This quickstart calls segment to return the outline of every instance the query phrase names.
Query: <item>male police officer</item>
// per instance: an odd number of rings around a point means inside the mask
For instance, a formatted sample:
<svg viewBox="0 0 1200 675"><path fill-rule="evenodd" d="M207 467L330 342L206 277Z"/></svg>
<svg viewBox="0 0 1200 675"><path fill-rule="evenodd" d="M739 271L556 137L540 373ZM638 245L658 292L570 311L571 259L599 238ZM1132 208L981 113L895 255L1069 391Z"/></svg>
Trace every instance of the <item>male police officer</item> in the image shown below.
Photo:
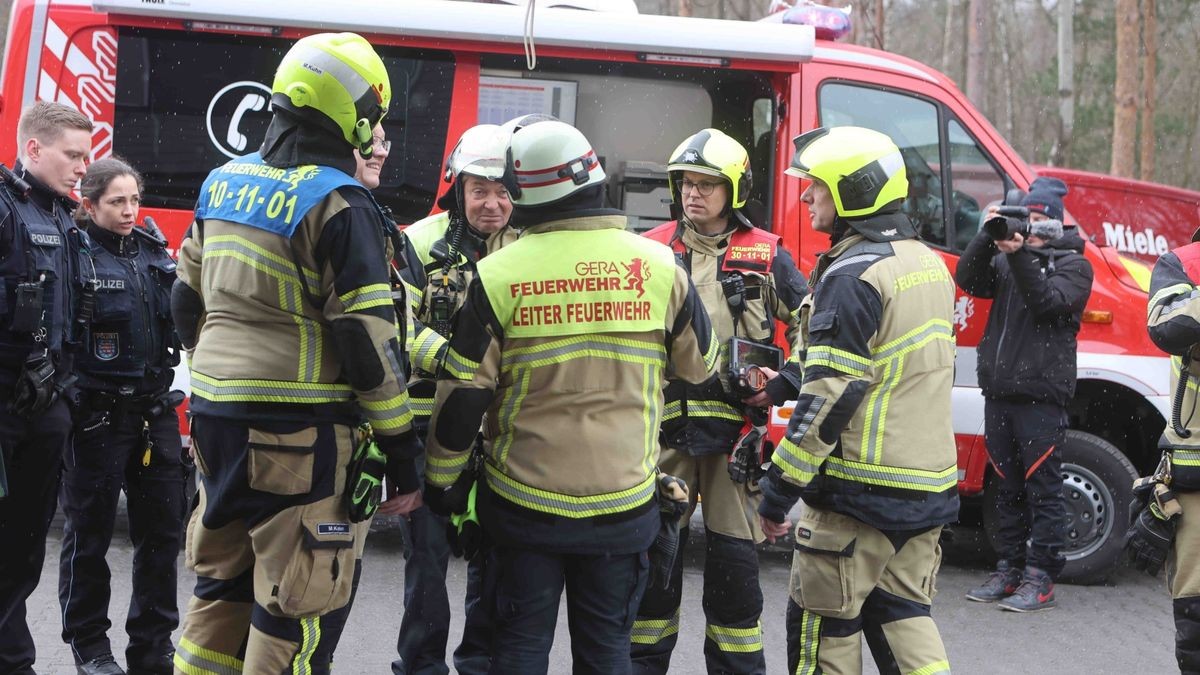
<svg viewBox="0 0 1200 675"><path fill-rule="evenodd" d="M857 126L814 129L794 139L796 149L788 174L813 181L801 198L808 206L815 231L832 234L833 249L822 255L814 272L811 313L804 316L804 379L795 410L763 485L762 526L770 539L788 532L787 511L803 496L806 506L798 524L787 618L789 672L862 672L860 635L865 634L880 672L949 673L946 653L930 614L941 526L957 518L957 472L950 411L954 350L952 323L954 284L941 258L916 239L915 227L899 209L908 191L904 162L896 145L884 134Z"/></svg>
<svg viewBox="0 0 1200 675"><path fill-rule="evenodd" d="M461 306L480 258L516 240L518 233L507 225L513 209L506 189L499 181L503 173L506 140L498 126L484 124L467 129L446 161L444 179L452 185L438 203L445 211L416 222L404 231L406 267L401 273L408 287L410 303L419 325L409 355L416 374L409 386L415 429L424 436L433 407L436 384L434 378L445 356L452 318ZM411 513L408 522L413 547L405 563L405 611L397 642L399 657L392 665L393 673L447 672L444 660L450 620L446 573L450 549L447 537L447 519L422 506ZM473 555L469 559L465 625L462 642L454 654L455 668L461 673L487 672L490 625L479 597L483 556Z"/></svg>
<svg viewBox="0 0 1200 675"><path fill-rule="evenodd" d="M364 156L372 153L372 130L386 113L392 93L384 63L362 37L344 33L312 35L297 42L281 61L273 85L273 118L260 151L214 170L202 187L194 226L182 249L172 304L180 337L192 352L193 449L204 480L188 534L188 561L199 576L175 657L182 671L242 669L251 672L325 672L338 624L323 626L322 616L344 606L351 593L357 528L374 511L372 496L384 471L401 493L402 513L420 503L414 459L421 449L410 427L403 336L392 302L385 241L393 231L366 190L352 178L355 147ZM365 415L383 458L351 463L351 456L378 457L356 426Z"/></svg>
<svg viewBox="0 0 1200 675"><path fill-rule="evenodd" d="M656 494L657 435L662 413L661 380L669 376L701 383L713 374L718 350L705 313L684 271L676 266L669 249L623 231L625 218L602 207L605 175L589 142L577 129L558 121L542 121L517 129L512 136L505 181L516 208L514 224L525 229L520 240L482 259L457 318L441 373L429 442L426 501L442 511L461 510L470 489L459 476L469 461L479 424L487 413L485 460L477 488L477 509L482 526L494 545L486 570L487 584L495 590L491 673L546 673L561 592L566 585L576 672L629 673L632 604L641 594L647 578L647 551L661 526Z"/></svg>
<svg viewBox="0 0 1200 675"><path fill-rule="evenodd" d="M20 158L14 176L6 175L0 188L0 272L7 288L0 316L0 458L8 478L0 483L0 673L31 673L35 657L34 643L25 620L25 602L38 583L45 554L45 539L55 507L61 464L71 425L67 403L61 395L72 377L71 354L78 318L87 311L86 298L94 293L88 239L70 217L75 205L67 196L84 174L91 147L92 122L76 110L57 103L39 102L22 114L16 131Z"/></svg>
<svg viewBox="0 0 1200 675"><path fill-rule="evenodd" d="M1200 378L1200 283L1200 234L1200 228L1192 235L1192 242L1163 255L1155 265L1151 278L1148 317L1149 335L1158 347L1172 355L1172 387L1175 392L1172 418L1166 429L1164 457L1155 475L1134 484L1139 506L1128 533L1127 547L1137 567L1155 576L1166 561L1168 571L1167 579L1174 606L1176 659L1181 673L1200 673L1200 566L1196 562L1200 552L1200 417L1194 414L1198 401L1196 383Z"/></svg>
<svg viewBox="0 0 1200 675"><path fill-rule="evenodd" d="M688 484L693 507L702 494L706 550L704 581L705 654L709 672L760 673L765 671L760 621L762 602L755 545L763 540L755 513L758 498L755 473L764 460L757 447L730 458L746 425L765 427L767 405L794 398L800 383L799 364L791 363L760 392L738 391L728 372L703 387L676 383L667 388L663 430L666 446L659 465L665 473L680 477ZM726 365L733 356L730 341L737 338L770 346L774 339L777 320L786 323L788 340L794 341L799 329L798 309L806 293L805 282L777 236L752 226L742 212L752 185L748 153L739 143L717 129L705 129L684 140L675 150L668 165L669 184L682 217L651 230L644 235L672 247L679 262L687 269L713 325ZM638 671L666 673L676 640L682 591L682 556L677 554L669 583L650 585L643 599L633 631L633 657ZM679 524L686 529L691 508ZM680 545L686 542L687 529L681 531Z"/></svg>

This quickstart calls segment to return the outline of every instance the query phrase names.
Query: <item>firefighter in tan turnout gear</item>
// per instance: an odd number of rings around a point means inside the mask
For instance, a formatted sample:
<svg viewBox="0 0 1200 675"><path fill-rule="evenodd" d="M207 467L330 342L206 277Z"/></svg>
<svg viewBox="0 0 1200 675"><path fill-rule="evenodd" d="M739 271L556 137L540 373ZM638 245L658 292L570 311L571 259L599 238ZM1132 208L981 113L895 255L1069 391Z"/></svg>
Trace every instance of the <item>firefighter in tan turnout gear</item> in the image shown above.
<svg viewBox="0 0 1200 675"><path fill-rule="evenodd" d="M648 574L647 552L661 527L656 495L659 427L663 412L662 383L668 376L699 384L714 372L718 350L698 295L668 248L624 231L625 219L618 211L602 208L605 175L588 140L571 126L554 119L516 128L509 146L505 183L515 206L514 225L524 230L520 239L480 261L465 304L457 315L440 375L428 444L426 502L441 512L462 511L473 479L467 470L476 432L486 412L484 459L475 499L480 521L493 546L485 571L485 593L493 610L492 673L546 673L561 594L565 586L575 672L630 673L629 639L634 617L631 605L642 593Z"/></svg>
<svg viewBox="0 0 1200 675"><path fill-rule="evenodd" d="M797 527L787 617L789 673L862 672L860 638L864 633L880 672L949 673L946 652L929 611L940 559L939 536L942 526L958 517L957 471L950 410L954 349L951 320L955 285L942 259L917 239L915 229L899 208L908 190L902 154L888 136L862 127L817 128L794 139L796 150L787 174L813 181L801 198L808 205L814 230L831 234L832 248L820 257L812 279L812 305L802 313L803 383L794 412L762 486L761 524L770 539L788 532L787 513L800 497L806 502Z"/></svg>
<svg viewBox="0 0 1200 675"><path fill-rule="evenodd" d="M445 211L416 222L404 230L406 266L402 273L416 322L416 334L409 354L415 375L408 385L415 427L422 436L427 432L436 386L434 377L445 357L452 320L466 298L466 291L480 259L517 239L517 231L507 226L514 208L501 181L507 139L498 125L482 124L466 130L447 160L444 179L452 185L437 203ZM396 675L444 670L451 615L446 586L447 565L451 550L469 559L463 638L453 657L456 671L465 675L488 671L490 630L486 609L479 599L483 559L476 542L465 551L459 541L467 541L466 535L448 537L448 520L425 507L413 511L405 522L413 545L405 561L405 610L397 642L398 659L391 666Z"/></svg>
<svg viewBox="0 0 1200 675"><path fill-rule="evenodd" d="M194 224L182 246L172 307L181 340L191 352L193 452L203 480L187 534L186 563L198 575L174 661L178 673L326 673L343 617L324 619L347 605L355 572L355 547L376 504L383 474L398 487L401 513L420 503L414 459L422 449L410 426L402 329L392 302L386 242L394 232L367 191L353 178L356 148L364 157L372 154L372 130L387 112L392 93L384 63L361 36L344 33L311 35L297 42L282 59L273 84L273 118L260 151L215 168L202 186Z"/></svg>
<svg viewBox="0 0 1200 675"><path fill-rule="evenodd" d="M1200 377L1200 291L1200 228L1189 243L1162 256L1155 265L1151 276L1148 315L1148 334L1159 348L1172 355L1171 383L1174 394L1172 418L1163 436L1164 454L1158 470L1153 476L1135 482L1136 499L1126 545L1134 566L1156 576L1166 562L1167 580L1173 603L1175 626L1175 655L1181 673L1200 673L1200 566L1196 562L1200 554L1200 418L1197 414L1197 382Z"/></svg>
<svg viewBox="0 0 1200 675"><path fill-rule="evenodd" d="M790 363L760 391L743 390L728 367L737 352L749 347L778 357L769 372L780 370L782 352L773 346L777 322L783 322L789 342L794 342L799 330L799 307L806 293L805 281L778 236L752 226L742 213L752 184L748 154L740 144L717 129L704 129L681 142L668 163L669 184L681 217L647 232L646 236L670 246L692 280L709 315L722 352L721 377L699 387L680 382L667 386L663 431L665 446L659 465L665 473L680 477L689 485L692 507L702 498L705 529L704 611L706 618L704 650L709 672L765 673L761 625L762 599L755 545L763 540L756 515L758 470L765 458L756 440L765 430L768 405L795 398L801 378L798 363ZM646 673L666 673L677 638L682 590L682 555L677 555L669 578L650 584L641 603L631 641L636 671ZM691 509L680 520L680 549L686 543Z"/></svg>

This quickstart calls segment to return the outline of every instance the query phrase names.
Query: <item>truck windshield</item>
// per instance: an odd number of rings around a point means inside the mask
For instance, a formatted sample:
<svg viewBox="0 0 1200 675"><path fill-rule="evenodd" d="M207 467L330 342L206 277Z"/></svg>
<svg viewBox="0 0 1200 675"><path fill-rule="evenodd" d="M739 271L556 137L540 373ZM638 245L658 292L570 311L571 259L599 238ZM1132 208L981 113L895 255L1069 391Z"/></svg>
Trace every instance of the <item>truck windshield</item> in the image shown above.
<svg viewBox="0 0 1200 675"><path fill-rule="evenodd" d="M293 41L280 38L124 28L119 33L113 150L141 170L145 180L144 205L192 210L201 184L210 170L232 158L258 150L270 119L269 98L275 68ZM454 64L449 52L377 47L388 68L394 95L383 125L392 149L375 196L392 208L399 222L412 222L428 214L436 197L449 113Z"/></svg>

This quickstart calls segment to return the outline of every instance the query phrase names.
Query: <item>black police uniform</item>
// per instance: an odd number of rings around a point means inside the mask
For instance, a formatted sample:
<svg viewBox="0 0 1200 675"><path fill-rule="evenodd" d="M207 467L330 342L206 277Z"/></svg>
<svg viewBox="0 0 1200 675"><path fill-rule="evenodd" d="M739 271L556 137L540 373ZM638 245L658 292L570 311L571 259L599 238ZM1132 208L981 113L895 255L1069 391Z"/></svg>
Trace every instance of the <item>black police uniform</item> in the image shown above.
<svg viewBox="0 0 1200 675"><path fill-rule="evenodd" d="M89 227L98 286L92 319L76 362L80 392L74 443L66 454L60 501L66 516L60 561L59 592L63 621L63 636L78 664L110 653L108 607L110 570L104 558L112 537L119 493L125 489L131 538L134 544L133 591L126 624L130 642L126 652L128 667L139 672L170 672L171 633L179 623L176 596L177 565L185 512L185 466L182 460L178 414L167 399L173 366L179 363L179 348L170 313L170 291L175 279L175 264L162 245L139 233L121 236L91 223Z"/></svg>
<svg viewBox="0 0 1200 675"><path fill-rule="evenodd" d="M32 188L26 193L9 182L0 182L0 402L0 443L7 474L8 495L0 500L0 673L31 673L36 650L26 622L25 602L40 580L45 551L45 540L54 511L61 465L71 426L67 402L60 394L70 382L73 326L80 296L92 277L88 237L69 216L73 205L17 165L15 171ZM42 401L28 407L14 404L41 388ZM40 373L40 387L32 387L33 373Z"/></svg>

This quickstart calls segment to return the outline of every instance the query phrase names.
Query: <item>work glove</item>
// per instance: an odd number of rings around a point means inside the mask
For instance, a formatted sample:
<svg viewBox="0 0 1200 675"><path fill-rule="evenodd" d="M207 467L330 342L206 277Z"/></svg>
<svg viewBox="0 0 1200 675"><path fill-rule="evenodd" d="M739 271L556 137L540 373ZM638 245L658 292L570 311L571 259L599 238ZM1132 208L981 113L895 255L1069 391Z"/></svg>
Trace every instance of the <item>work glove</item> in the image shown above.
<svg viewBox="0 0 1200 675"><path fill-rule="evenodd" d="M375 439L386 460L385 474L390 485L394 486L400 495L408 494L421 490L421 482L417 471L415 459L424 453L424 447L414 431L410 430L398 436L376 436Z"/></svg>
<svg viewBox="0 0 1200 675"><path fill-rule="evenodd" d="M1176 499L1168 487L1160 482L1150 482L1142 479L1135 483L1134 499L1130 504L1131 522L1126 535L1125 551L1132 565L1137 569L1142 570L1155 577L1163 567L1175 537L1177 521L1182 512Z"/></svg>
<svg viewBox="0 0 1200 675"><path fill-rule="evenodd" d="M464 471L450 487L441 487L426 482L423 496L424 502L434 513L444 517L448 517L456 513L467 513L469 506L473 508L473 502L475 491L475 479L474 475Z"/></svg>
<svg viewBox="0 0 1200 675"><path fill-rule="evenodd" d="M482 550L483 532L478 519L476 508L476 500L478 484L476 480L471 485L465 508L460 512L452 512L449 516L447 527L448 540L452 553L457 557L470 561Z"/></svg>
<svg viewBox="0 0 1200 675"><path fill-rule="evenodd" d="M22 417L29 418L41 413L53 404L58 395L53 378L55 371L53 363L47 358L44 352L36 352L29 355L18 377L10 407L12 413Z"/></svg>
<svg viewBox="0 0 1200 675"><path fill-rule="evenodd" d="M368 424L359 428L363 433L363 439L355 446L347 472L347 485L345 491L349 515L351 522L358 523L370 519L375 513L381 500L382 488L382 480L386 472L387 458L377 444Z"/></svg>
<svg viewBox="0 0 1200 675"><path fill-rule="evenodd" d="M665 592L670 590L674 564L679 548L679 521L687 511L689 506L689 497L688 486L681 478L661 473L658 480L657 496L661 520L659 532L649 552L649 561L650 565L648 587L662 588Z"/></svg>

